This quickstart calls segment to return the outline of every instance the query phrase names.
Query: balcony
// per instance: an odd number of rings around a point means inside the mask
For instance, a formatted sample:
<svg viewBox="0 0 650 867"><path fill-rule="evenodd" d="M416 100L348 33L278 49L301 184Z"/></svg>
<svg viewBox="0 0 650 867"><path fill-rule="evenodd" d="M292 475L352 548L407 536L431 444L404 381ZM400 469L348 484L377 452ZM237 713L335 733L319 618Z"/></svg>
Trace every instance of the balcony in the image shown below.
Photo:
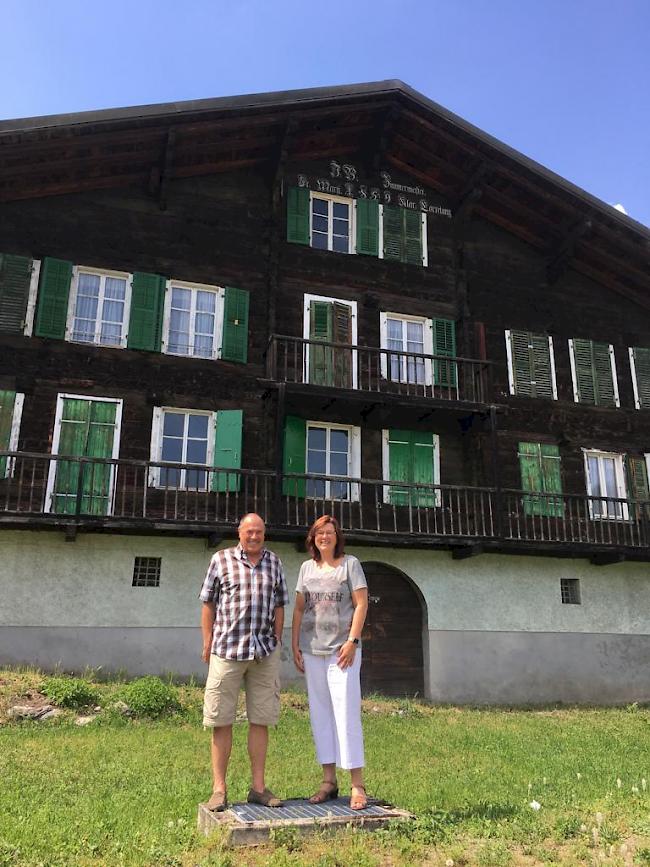
<svg viewBox="0 0 650 867"><path fill-rule="evenodd" d="M206 467L187 464L167 464L145 461L96 459L17 452L0 452L0 524L6 527L52 526L72 531L78 529L176 533L186 535L233 534L241 515L255 510L266 520L271 538L300 538L315 518L325 513L337 516L350 540L380 544L451 548L459 558L485 550L585 556L604 563L626 558L650 559L650 502L581 495L535 493L482 487L413 484L402 482L310 474L278 475L272 471Z"/></svg>
<svg viewBox="0 0 650 867"><path fill-rule="evenodd" d="M266 354L268 379L274 382L316 388L336 389L367 394L383 395L390 398L462 404L466 407L484 405L490 401L490 374L493 363L489 361L384 349L277 335L271 335Z"/></svg>

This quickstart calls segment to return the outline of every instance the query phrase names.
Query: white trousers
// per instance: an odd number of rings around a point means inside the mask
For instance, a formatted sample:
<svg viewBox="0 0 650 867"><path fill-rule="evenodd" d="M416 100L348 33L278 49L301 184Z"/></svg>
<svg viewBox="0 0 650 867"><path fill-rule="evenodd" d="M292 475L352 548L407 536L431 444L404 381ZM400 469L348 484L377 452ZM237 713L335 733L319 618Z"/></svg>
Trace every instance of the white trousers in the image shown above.
<svg viewBox="0 0 650 867"><path fill-rule="evenodd" d="M354 664L343 671L337 664L337 654L322 656L307 653L303 654L308 695L311 726L316 750L317 761L321 764L335 764L339 767L347 770L364 766L364 751L361 721L361 695L360 682L361 648L356 650Z"/></svg>

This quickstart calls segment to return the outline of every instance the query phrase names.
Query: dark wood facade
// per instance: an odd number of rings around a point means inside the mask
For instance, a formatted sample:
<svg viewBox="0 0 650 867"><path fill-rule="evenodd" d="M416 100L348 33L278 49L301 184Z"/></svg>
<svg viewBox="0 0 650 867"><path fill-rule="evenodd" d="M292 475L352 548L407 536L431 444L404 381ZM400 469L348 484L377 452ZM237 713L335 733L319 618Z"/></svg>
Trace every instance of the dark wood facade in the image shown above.
<svg viewBox="0 0 650 867"><path fill-rule="evenodd" d="M464 553L464 541L496 548L602 556L603 545L617 556L649 557L644 508L634 506L635 529L581 536L571 516L558 528L503 529L522 500L518 442L548 443L559 447L563 494L586 497L584 448L640 457L650 450L650 409L635 409L628 347L650 347L648 312L650 232L453 116L398 82L364 86L0 123L0 251L39 260L50 257L101 269L150 273L185 281L246 290L250 298L247 363L216 361L13 334L0 334L0 388L25 394L17 451L45 455L51 452L57 394L64 392L124 400L119 455L123 461L149 461L153 407L165 406L203 410L244 410L241 468L277 477L283 472L282 429L286 415L362 428L360 477L368 481L368 500L348 512L350 533L382 543L448 544ZM366 362L358 350L359 376L378 362L381 311L455 321L457 357L480 372L482 388L469 395L401 393L376 387L339 388L306 384L270 363L280 335L303 340L304 294L357 302L357 347L370 347ZM363 255L346 255L287 242L287 192L301 173L310 178L326 176L330 160L354 166L358 182L381 190L381 171L405 187L422 187L432 208L426 223L427 267ZM439 436L440 475L435 484L460 487L472 519L453 527L453 490L425 512L373 523L383 491L382 430L429 431ZM510 328L553 337L558 400L510 395L504 333ZM568 339L581 338L614 345L620 407L585 405L574 402ZM268 523L277 535L299 536L304 522L276 486L265 493ZM20 512L6 493L4 514L0 489L0 524L20 525ZM211 520L195 517L173 524L178 532L205 533ZM54 524L109 528L111 520L87 522L79 514ZM24 524L53 521L27 508ZM160 530L139 513L132 528ZM216 531L233 525L221 515ZM113 529L129 526L124 514Z"/></svg>

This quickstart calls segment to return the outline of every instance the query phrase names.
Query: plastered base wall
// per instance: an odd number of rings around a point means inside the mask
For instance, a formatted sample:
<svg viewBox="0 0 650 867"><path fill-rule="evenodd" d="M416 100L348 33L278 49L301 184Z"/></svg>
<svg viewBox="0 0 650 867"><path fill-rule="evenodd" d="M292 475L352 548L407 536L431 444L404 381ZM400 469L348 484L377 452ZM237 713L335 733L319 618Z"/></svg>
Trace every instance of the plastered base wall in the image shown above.
<svg viewBox="0 0 650 867"><path fill-rule="evenodd" d="M349 546L348 550L362 560L392 565L415 585L422 599L423 617L413 628L422 630L427 698L442 702L477 703L535 703L556 702L615 703L650 700L650 570L646 565L627 563L598 568L584 560L490 555L455 562L448 553ZM0 665L28 664L79 671L88 666L133 674L172 672L180 676L205 676L205 667L200 660L199 589L211 555L203 540L145 537L81 535L71 544L56 532L0 531ZM134 556L162 557L161 579L159 588L131 587ZM293 545L278 543L270 546L283 558L291 596L303 557ZM580 578L582 605L561 604L559 578ZM284 680L297 678L288 653L288 628L282 655Z"/></svg>

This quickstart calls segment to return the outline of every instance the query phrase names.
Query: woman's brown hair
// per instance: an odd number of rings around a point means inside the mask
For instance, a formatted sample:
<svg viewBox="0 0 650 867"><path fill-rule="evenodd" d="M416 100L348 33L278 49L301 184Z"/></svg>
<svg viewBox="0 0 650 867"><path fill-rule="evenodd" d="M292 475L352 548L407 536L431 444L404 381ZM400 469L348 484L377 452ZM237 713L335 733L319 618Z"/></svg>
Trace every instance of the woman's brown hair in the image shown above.
<svg viewBox="0 0 650 867"><path fill-rule="evenodd" d="M319 530L329 523L333 526L336 534L336 543L334 551L334 555L335 559L340 558L344 552L345 540L339 524L335 517L328 515L323 515L314 522L308 532L306 539L306 548L314 560L320 561L321 555L315 543L315 537Z"/></svg>

